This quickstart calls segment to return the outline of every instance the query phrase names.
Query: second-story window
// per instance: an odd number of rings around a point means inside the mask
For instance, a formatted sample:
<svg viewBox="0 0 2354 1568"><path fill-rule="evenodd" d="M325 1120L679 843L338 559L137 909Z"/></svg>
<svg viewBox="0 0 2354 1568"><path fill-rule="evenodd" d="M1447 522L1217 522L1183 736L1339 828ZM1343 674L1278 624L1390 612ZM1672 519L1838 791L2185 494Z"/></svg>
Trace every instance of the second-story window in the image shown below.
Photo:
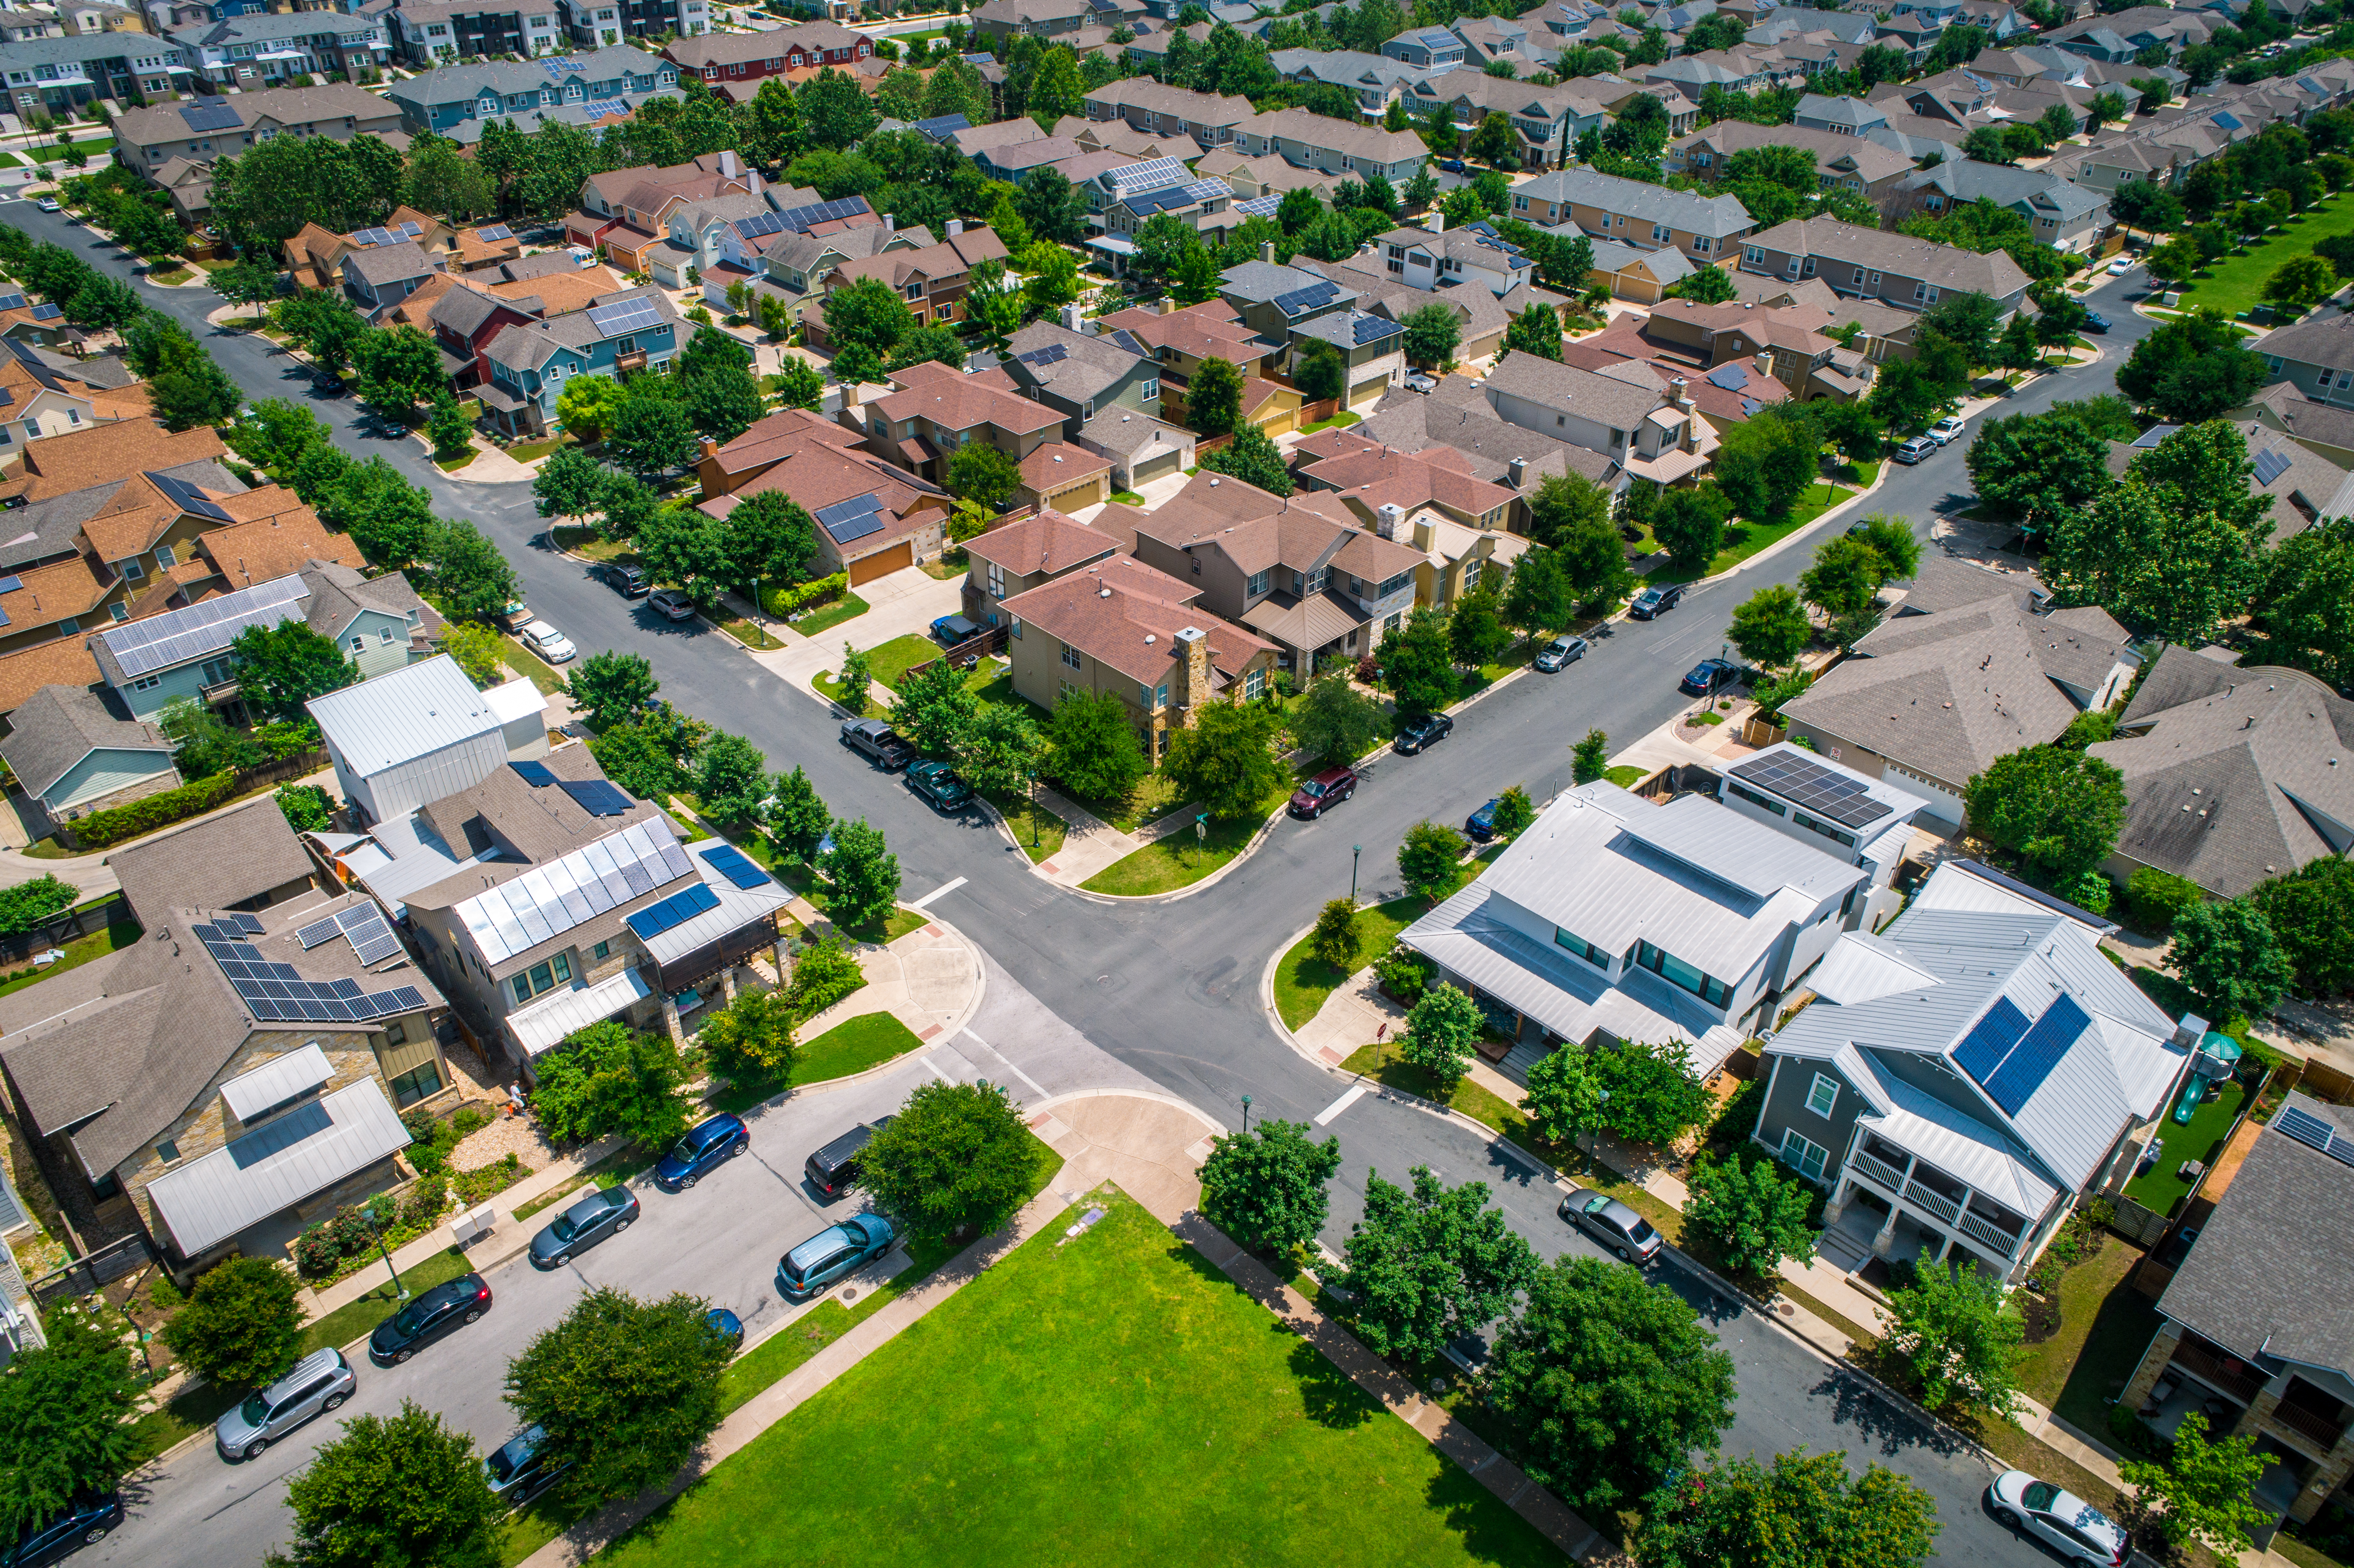
<svg viewBox="0 0 2354 1568"><path fill-rule="evenodd" d="M1269 591L1272 576L1271 569L1264 569L1249 576L1246 587L1247 596L1257 598Z"/></svg>
<svg viewBox="0 0 2354 1568"><path fill-rule="evenodd" d="M1080 652L1072 645L1065 642L1060 645L1060 654L1061 662L1065 666L1073 670L1080 670L1082 666Z"/></svg>
<svg viewBox="0 0 2354 1568"><path fill-rule="evenodd" d="M990 563L986 573L987 588L991 597L1003 598L1005 593L1003 567L995 563Z"/></svg>

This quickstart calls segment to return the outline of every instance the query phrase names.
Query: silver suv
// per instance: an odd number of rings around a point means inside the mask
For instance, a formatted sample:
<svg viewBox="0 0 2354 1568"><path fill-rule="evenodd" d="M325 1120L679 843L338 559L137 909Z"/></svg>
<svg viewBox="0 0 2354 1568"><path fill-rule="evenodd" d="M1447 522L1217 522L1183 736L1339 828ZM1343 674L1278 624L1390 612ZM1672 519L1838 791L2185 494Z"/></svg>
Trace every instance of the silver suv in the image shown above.
<svg viewBox="0 0 2354 1568"><path fill-rule="evenodd" d="M319 1414L341 1407L356 1389L356 1374L338 1350L323 1349L306 1356L275 1383L250 1395L239 1407L223 1415L217 1424L216 1444L224 1458L232 1461L257 1458L272 1441Z"/></svg>

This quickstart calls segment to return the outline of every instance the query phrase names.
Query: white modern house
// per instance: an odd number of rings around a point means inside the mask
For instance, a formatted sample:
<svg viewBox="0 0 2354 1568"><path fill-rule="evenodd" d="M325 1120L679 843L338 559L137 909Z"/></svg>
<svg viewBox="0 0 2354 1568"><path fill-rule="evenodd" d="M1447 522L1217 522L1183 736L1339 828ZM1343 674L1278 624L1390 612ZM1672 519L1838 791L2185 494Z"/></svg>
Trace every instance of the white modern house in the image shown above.
<svg viewBox="0 0 2354 1568"><path fill-rule="evenodd" d="M370 823L382 822L472 787L509 760L505 727L499 708L444 654L314 699L306 704L329 753L340 791Z"/></svg>

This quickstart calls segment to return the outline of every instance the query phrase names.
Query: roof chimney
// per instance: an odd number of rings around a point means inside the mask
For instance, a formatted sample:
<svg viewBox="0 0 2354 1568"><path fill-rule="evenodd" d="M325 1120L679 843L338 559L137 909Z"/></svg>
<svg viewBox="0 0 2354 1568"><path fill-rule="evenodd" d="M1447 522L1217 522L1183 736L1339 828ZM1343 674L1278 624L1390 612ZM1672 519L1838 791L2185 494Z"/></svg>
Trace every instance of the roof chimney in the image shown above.
<svg viewBox="0 0 2354 1568"><path fill-rule="evenodd" d="M896 232L896 217L892 214L884 214L881 220L883 228L888 232Z"/></svg>
<svg viewBox="0 0 2354 1568"><path fill-rule="evenodd" d="M1508 463L1507 479L1510 485L1516 489L1522 488L1524 482L1526 467L1526 461L1524 458L1516 457Z"/></svg>
<svg viewBox="0 0 2354 1568"><path fill-rule="evenodd" d="M947 238L958 238L962 234L964 227L961 219L950 219L946 223L945 235Z"/></svg>
<svg viewBox="0 0 2354 1568"><path fill-rule="evenodd" d="M1426 217L1426 226L1432 234L1437 235L1445 233L1447 220L1443 207L1434 205Z"/></svg>
<svg viewBox="0 0 2354 1568"><path fill-rule="evenodd" d="M1693 404L1688 394L1688 381L1680 376L1671 379L1669 385L1669 391L1671 403L1681 412L1690 414L1693 408Z"/></svg>
<svg viewBox="0 0 2354 1568"><path fill-rule="evenodd" d="M1770 349L1761 349L1754 357L1755 367L1761 376L1770 376L1774 374L1773 366L1773 355Z"/></svg>
<svg viewBox="0 0 2354 1568"><path fill-rule="evenodd" d="M1061 323L1066 329L1076 332L1085 332L1084 318L1081 308L1077 302L1074 302L1064 305L1060 313Z"/></svg>
<svg viewBox="0 0 2354 1568"><path fill-rule="evenodd" d="M1275 249L1273 240L1263 240L1260 246L1260 260L1264 262L1271 264L1275 261Z"/></svg>
<svg viewBox="0 0 2354 1568"><path fill-rule="evenodd" d="M1405 517L1404 509L1396 503L1385 503L1377 509L1377 535L1385 539L1396 539L1399 526Z"/></svg>

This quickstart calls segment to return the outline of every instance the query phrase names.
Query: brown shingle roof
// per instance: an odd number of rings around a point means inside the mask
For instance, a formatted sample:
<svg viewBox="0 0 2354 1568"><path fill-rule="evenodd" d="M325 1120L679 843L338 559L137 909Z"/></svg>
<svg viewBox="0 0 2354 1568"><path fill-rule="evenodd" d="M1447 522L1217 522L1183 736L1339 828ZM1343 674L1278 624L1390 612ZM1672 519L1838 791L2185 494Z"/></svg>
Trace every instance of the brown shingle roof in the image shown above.
<svg viewBox="0 0 2354 1568"><path fill-rule="evenodd" d="M1131 557L1116 556L1003 601L1002 612L1065 642L1146 686L1174 680L1178 647L1174 633L1190 626L1205 631L1211 665L1233 678L1254 655L1274 646L1246 630L1190 607L1198 590Z"/></svg>
<svg viewBox="0 0 2354 1568"><path fill-rule="evenodd" d="M365 559L346 535L330 533L308 507L301 507L263 519L217 529L198 536L195 544L232 591L297 572L311 561L331 561L356 569L365 567Z"/></svg>
<svg viewBox="0 0 2354 1568"><path fill-rule="evenodd" d="M164 471L195 461L223 457L228 450L215 429L203 425L177 433L164 432L159 426L111 425L52 437L27 446L16 482L0 489L0 493L33 501L122 479L142 471Z"/></svg>
<svg viewBox="0 0 2354 1568"><path fill-rule="evenodd" d="M88 686L101 678L95 660L89 651L83 637L77 635L0 655L0 712L11 712L42 686L52 684Z"/></svg>
<svg viewBox="0 0 2354 1568"><path fill-rule="evenodd" d="M1025 519L997 527L965 543L966 554L999 567L1011 575L1058 574L1120 549L1120 540L1050 509Z"/></svg>

